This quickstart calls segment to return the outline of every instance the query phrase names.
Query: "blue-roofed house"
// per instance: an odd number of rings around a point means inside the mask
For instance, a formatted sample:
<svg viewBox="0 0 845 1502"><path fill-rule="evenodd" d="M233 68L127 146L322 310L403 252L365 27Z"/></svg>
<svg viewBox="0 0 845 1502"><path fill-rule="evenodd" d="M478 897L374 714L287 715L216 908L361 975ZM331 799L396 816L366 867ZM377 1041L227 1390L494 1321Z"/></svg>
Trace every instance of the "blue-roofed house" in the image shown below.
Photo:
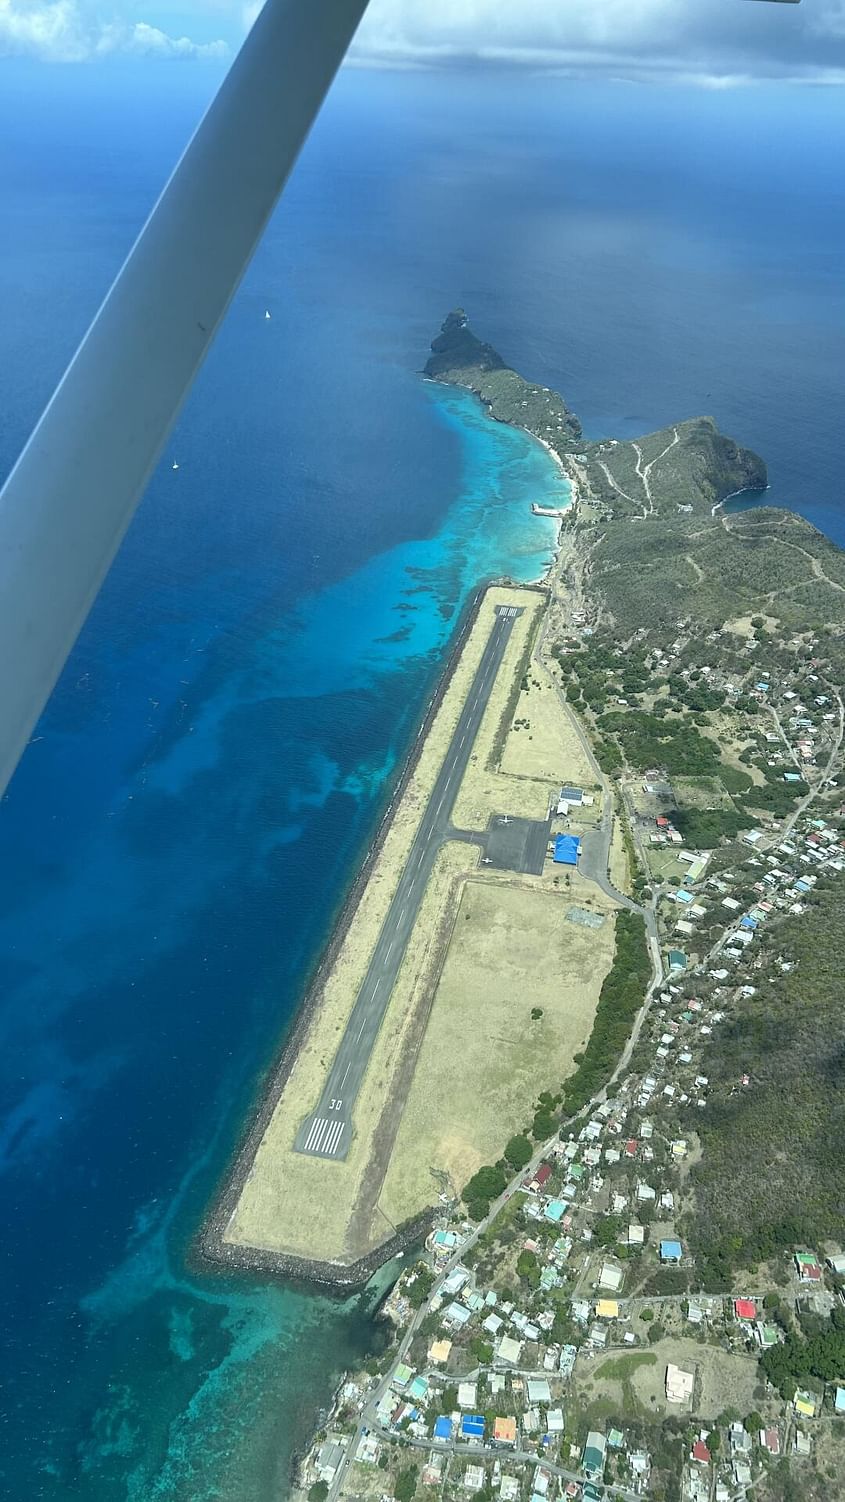
<svg viewBox="0 0 845 1502"><path fill-rule="evenodd" d="M661 1261L667 1263L678 1263L682 1261L683 1255L682 1245L679 1240L673 1239L660 1240L660 1245L659 1252Z"/></svg>
<svg viewBox="0 0 845 1502"><path fill-rule="evenodd" d="M740 928L745 930L754 931L758 926L757 920L755 920L751 915L745 915L740 921Z"/></svg>
<svg viewBox="0 0 845 1502"><path fill-rule="evenodd" d="M461 1436L465 1439L480 1442L484 1440L485 1422L483 1415L468 1415L463 1416L461 1420Z"/></svg>
<svg viewBox="0 0 845 1502"><path fill-rule="evenodd" d="M554 842L553 859L555 863L570 866L577 866L580 850L580 837L569 834L561 834L556 837Z"/></svg>
<svg viewBox="0 0 845 1502"><path fill-rule="evenodd" d="M554 1223L558 1223L562 1218L566 1212L568 1207L567 1202L559 1199L552 1199L546 1206L544 1212L545 1217Z"/></svg>
<svg viewBox="0 0 845 1502"><path fill-rule="evenodd" d="M453 1427L451 1418L447 1416L441 1416L436 1419L434 1426L433 1437L437 1440L446 1441L450 1441L452 1437Z"/></svg>

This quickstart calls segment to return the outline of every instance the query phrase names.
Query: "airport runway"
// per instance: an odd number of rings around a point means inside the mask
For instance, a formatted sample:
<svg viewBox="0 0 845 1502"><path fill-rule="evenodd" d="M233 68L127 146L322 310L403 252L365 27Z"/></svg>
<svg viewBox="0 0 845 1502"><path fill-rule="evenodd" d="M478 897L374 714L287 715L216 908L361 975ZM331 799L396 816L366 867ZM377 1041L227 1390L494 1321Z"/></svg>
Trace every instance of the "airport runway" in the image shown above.
<svg viewBox="0 0 845 1502"><path fill-rule="evenodd" d="M344 1159L348 1151L352 1132L352 1112L437 853L449 833L453 807L494 682L517 617L523 613L520 607L497 606L496 618L458 722L383 925L363 983L332 1066L322 1098L299 1130L294 1150L323 1158Z"/></svg>

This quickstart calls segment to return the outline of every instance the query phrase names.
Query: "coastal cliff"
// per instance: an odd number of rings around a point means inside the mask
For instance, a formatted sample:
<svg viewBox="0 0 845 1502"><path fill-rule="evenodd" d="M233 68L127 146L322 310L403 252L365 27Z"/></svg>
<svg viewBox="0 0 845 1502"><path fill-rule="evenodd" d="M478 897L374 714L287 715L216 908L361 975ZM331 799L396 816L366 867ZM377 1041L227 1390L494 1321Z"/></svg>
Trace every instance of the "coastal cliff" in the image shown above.
<svg viewBox="0 0 845 1502"><path fill-rule="evenodd" d="M525 428L560 453L567 451L581 439L581 424L558 393L529 382L508 366L492 345L480 341L470 328L466 314L459 308L448 314L437 337L432 342L431 355L424 369L425 376L450 384L464 386L478 395L493 417L500 421Z"/></svg>
<svg viewBox="0 0 845 1502"><path fill-rule="evenodd" d="M466 313L459 308L449 313L433 342L424 373L432 379L473 390L496 420L522 427L544 443L561 459L576 480L587 484L593 498L613 516L644 516L685 508L708 510L736 491L767 489L766 465L760 456L721 433L712 417L695 417L631 441L585 442L579 420L559 393L527 381L509 366L491 345L480 340L471 330Z"/></svg>

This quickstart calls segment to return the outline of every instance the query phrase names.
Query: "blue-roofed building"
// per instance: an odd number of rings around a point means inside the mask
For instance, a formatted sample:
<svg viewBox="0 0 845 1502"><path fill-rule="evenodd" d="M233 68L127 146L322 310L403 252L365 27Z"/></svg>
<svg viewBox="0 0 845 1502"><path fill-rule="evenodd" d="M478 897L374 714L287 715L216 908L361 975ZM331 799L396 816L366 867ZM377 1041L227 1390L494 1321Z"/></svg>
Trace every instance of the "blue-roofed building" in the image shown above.
<svg viewBox="0 0 845 1502"><path fill-rule="evenodd" d="M448 1416L442 1416L437 1418L434 1425L433 1435L434 1439L444 1441L450 1441L452 1437L453 1426L452 1421Z"/></svg>
<svg viewBox="0 0 845 1502"><path fill-rule="evenodd" d="M740 928L754 932L758 926L757 920L749 915L745 915L740 922Z"/></svg>
<svg viewBox="0 0 845 1502"><path fill-rule="evenodd" d="M682 1261L683 1254L682 1245L678 1240L672 1239L660 1240L660 1261L668 1263L678 1263Z"/></svg>
<svg viewBox="0 0 845 1502"><path fill-rule="evenodd" d="M845 1387L841 1386L837 1386L835 1391L834 1404L834 1408L836 1413L845 1415Z"/></svg>
<svg viewBox="0 0 845 1502"><path fill-rule="evenodd" d="M468 1440L482 1442L484 1438L485 1422L482 1415L463 1415L461 1422L461 1437Z"/></svg>
<svg viewBox="0 0 845 1502"><path fill-rule="evenodd" d="M554 1223L558 1223L566 1212L568 1207L567 1202L557 1199L552 1199L546 1206L544 1212L545 1217Z"/></svg>
<svg viewBox="0 0 845 1502"><path fill-rule="evenodd" d="M578 859L580 854L580 837L569 834L562 834L555 837L553 857L555 863L570 866L577 866Z"/></svg>

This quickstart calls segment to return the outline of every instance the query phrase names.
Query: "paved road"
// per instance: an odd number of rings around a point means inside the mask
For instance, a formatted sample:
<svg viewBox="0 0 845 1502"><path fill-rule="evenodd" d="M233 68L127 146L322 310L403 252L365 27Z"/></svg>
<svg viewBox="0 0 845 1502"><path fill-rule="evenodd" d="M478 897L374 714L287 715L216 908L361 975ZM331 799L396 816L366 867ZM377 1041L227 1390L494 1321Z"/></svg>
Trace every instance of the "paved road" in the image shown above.
<svg viewBox="0 0 845 1502"><path fill-rule="evenodd" d="M362 1082L438 850L450 833L451 813L493 685L517 617L523 613L521 607L498 606L494 624L450 744L383 925L368 970L333 1063L322 1098L299 1130L294 1150L323 1158L344 1159L348 1151L352 1133L352 1110Z"/></svg>

